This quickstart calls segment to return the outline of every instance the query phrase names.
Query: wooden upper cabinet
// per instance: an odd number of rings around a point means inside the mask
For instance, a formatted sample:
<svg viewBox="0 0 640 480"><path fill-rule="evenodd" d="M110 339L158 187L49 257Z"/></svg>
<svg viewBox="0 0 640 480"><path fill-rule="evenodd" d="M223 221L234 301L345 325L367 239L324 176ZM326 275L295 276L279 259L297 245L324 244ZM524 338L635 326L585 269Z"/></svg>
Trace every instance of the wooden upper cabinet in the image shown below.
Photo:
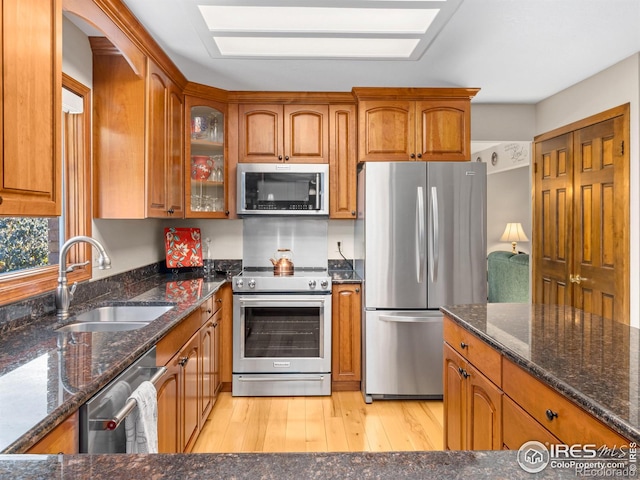
<svg viewBox="0 0 640 480"><path fill-rule="evenodd" d="M184 193L183 161L184 155L183 94L165 72L149 59L144 74L138 74L132 69L130 61L112 44L105 37L92 37L90 40L93 52L94 128L93 140L94 152L94 218L164 218L168 216L180 218L184 216Z"/></svg>
<svg viewBox="0 0 640 480"><path fill-rule="evenodd" d="M470 159L470 101L479 89L399 88L354 88L353 92L358 100L358 109L359 161L464 161Z"/></svg>
<svg viewBox="0 0 640 480"><path fill-rule="evenodd" d="M364 101L359 104L359 160L377 160L386 161L415 159L415 115L414 102L404 101Z"/></svg>
<svg viewBox="0 0 640 480"><path fill-rule="evenodd" d="M279 162L302 163L329 163L329 105L262 105L240 104L239 109L239 162L257 162L274 163Z"/></svg>
<svg viewBox="0 0 640 480"><path fill-rule="evenodd" d="M329 123L329 166L330 188L329 198L330 202L330 219L352 219L356 218L357 180L357 114L355 105L331 105Z"/></svg>
<svg viewBox="0 0 640 480"><path fill-rule="evenodd" d="M147 217L164 217L169 216L182 217L184 212L183 203L183 107L183 98L181 92L161 69L149 60L148 68L147 135L147 188Z"/></svg>
<svg viewBox="0 0 640 480"><path fill-rule="evenodd" d="M464 161L470 159L470 99L448 99L444 100L416 101L416 146L417 156L423 160L446 161Z"/></svg>
<svg viewBox="0 0 640 480"><path fill-rule="evenodd" d="M184 166L185 176L186 218L228 218L230 212L229 185L236 178L230 176L226 140L228 130L227 125L227 107L224 103L188 95L185 98L185 109L187 121L185 133L187 140L186 160Z"/></svg>
<svg viewBox="0 0 640 480"><path fill-rule="evenodd" d="M62 45L62 0L44 2L37 0L4 0L1 7L1 26L2 78L0 86L1 106L2 143L0 177L0 214L22 216L55 216L61 214L61 133Z"/></svg>

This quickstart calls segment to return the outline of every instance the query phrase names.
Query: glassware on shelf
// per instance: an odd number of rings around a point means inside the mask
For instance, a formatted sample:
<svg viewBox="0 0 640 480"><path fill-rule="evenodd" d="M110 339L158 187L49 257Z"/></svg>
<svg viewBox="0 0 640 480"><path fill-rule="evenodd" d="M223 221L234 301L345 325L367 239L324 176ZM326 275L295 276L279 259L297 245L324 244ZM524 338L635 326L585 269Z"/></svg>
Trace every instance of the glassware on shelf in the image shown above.
<svg viewBox="0 0 640 480"><path fill-rule="evenodd" d="M220 182L224 182L223 155L214 155L213 158L213 169L211 177L213 181Z"/></svg>
<svg viewBox="0 0 640 480"><path fill-rule="evenodd" d="M192 139L206 139L210 126L210 118L207 116L201 115L191 117L191 135Z"/></svg>

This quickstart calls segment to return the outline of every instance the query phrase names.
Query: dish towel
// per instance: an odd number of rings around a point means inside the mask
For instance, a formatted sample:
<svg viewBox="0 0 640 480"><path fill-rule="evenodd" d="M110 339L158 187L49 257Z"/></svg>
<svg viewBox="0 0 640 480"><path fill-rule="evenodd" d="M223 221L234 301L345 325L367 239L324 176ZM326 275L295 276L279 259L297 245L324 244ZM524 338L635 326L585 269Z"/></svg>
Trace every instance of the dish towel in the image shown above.
<svg viewBox="0 0 640 480"><path fill-rule="evenodd" d="M157 394L155 386L149 381L144 381L140 385L131 395L129 399L136 399L136 406L125 419L126 443L126 453L158 453L157 418L158 418L157 399Z"/></svg>

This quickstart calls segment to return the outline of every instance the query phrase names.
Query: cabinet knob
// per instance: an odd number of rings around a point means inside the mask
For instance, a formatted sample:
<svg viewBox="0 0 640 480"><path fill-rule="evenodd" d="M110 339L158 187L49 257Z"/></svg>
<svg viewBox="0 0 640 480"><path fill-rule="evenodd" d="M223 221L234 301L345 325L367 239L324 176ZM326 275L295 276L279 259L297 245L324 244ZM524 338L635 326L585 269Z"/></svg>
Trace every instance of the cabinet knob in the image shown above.
<svg viewBox="0 0 640 480"><path fill-rule="evenodd" d="M228 217L230 213L227 209L225 212L226 217L227 215Z"/></svg>
<svg viewBox="0 0 640 480"><path fill-rule="evenodd" d="M415 154L413 153L411 153L410 156L411 159L415 159Z"/></svg>
<svg viewBox="0 0 640 480"><path fill-rule="evenodd" d="M189 359L189 357L184 356L186 357L181 357L178 362L179 365L183 367L188 363Z"/></svg>
<svg viewBox="0 0 640 480"><path fill-rule="evenodd" d="M462 349L466 349L468 346L469 345L464 342L462 342L461 341L460 346Z"/></svg>
<svg viewBox="0 0 640 480"><path fill-rule="evenodd" d="M4 197L0 196L0 204L2 204L3 200L3 198Z"/></svg>
<svg viewBox="0 0 640 480"><path fill-rule="evenodd" d="M278 161L279 159L280 161L283 159L282 155L279 155L278 157Z"/></svg>
<svg viewBox="0 0 640 480"><path fill-rule="evenodd" d="M458 370L461 375L465 378L467 378L471 375L467 372L461 367L459 367Z"/></svg>
<svg viewBox="0 0 640 480"><path fill-rule="evenodd" d="M418 158L422 158L422 154L420 153L418 153L417 156Z"/></svg>
<svg viewBox="0 0 640 480"><path fill-rule="evenodd" d="M355 292L358 293L360 292L360 288L356 287Z"/></svg>
<svg viewBox="0 0 640 480"><path fill-rule="evenodd" d="M171 208L166 212L170 215L173 215L174 214L174 210L175 209Z"/></svg>
<svg viewBox="0 0 640 480"><path fill-rule="evenodd" d="M219 298L215 300L217 301L215 302L222 303L222 298Z"/></svg>
<svg viewBox="0 0 640 480"><path fill-rule="evenodd" d="M552 421L553 419L558 417L558 413L551 410L552 409L547 409L545 413L549 421Z"/></svg>
<svg viewBox="0 0 640 480"><path fill-rule="evenodd" d="M351 215L354 216L356 215L356 211L351 211Z"/></svg>
<svg viewBox="0 0 640 480"><path fill-rule="evenodd" d="M289 155L285 156L285 161L288 161L289 160L289 156L287 156Z"/></svg>

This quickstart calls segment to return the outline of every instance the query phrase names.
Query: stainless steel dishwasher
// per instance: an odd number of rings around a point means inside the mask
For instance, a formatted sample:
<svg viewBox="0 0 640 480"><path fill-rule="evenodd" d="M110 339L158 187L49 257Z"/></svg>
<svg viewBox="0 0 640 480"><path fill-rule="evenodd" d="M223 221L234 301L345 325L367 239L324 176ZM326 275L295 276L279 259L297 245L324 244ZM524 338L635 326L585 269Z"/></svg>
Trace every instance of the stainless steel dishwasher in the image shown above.
<svg viewBox="0 0 640 480"><path fill-rule="evenodd" d="M127 401L130 394L144 381L150 381L155 384L166 372L166 367L156 367L156 353L154 346L80 408L80 453L126 453L126 440L124 420L136 405L134 400Z"/></svg>

